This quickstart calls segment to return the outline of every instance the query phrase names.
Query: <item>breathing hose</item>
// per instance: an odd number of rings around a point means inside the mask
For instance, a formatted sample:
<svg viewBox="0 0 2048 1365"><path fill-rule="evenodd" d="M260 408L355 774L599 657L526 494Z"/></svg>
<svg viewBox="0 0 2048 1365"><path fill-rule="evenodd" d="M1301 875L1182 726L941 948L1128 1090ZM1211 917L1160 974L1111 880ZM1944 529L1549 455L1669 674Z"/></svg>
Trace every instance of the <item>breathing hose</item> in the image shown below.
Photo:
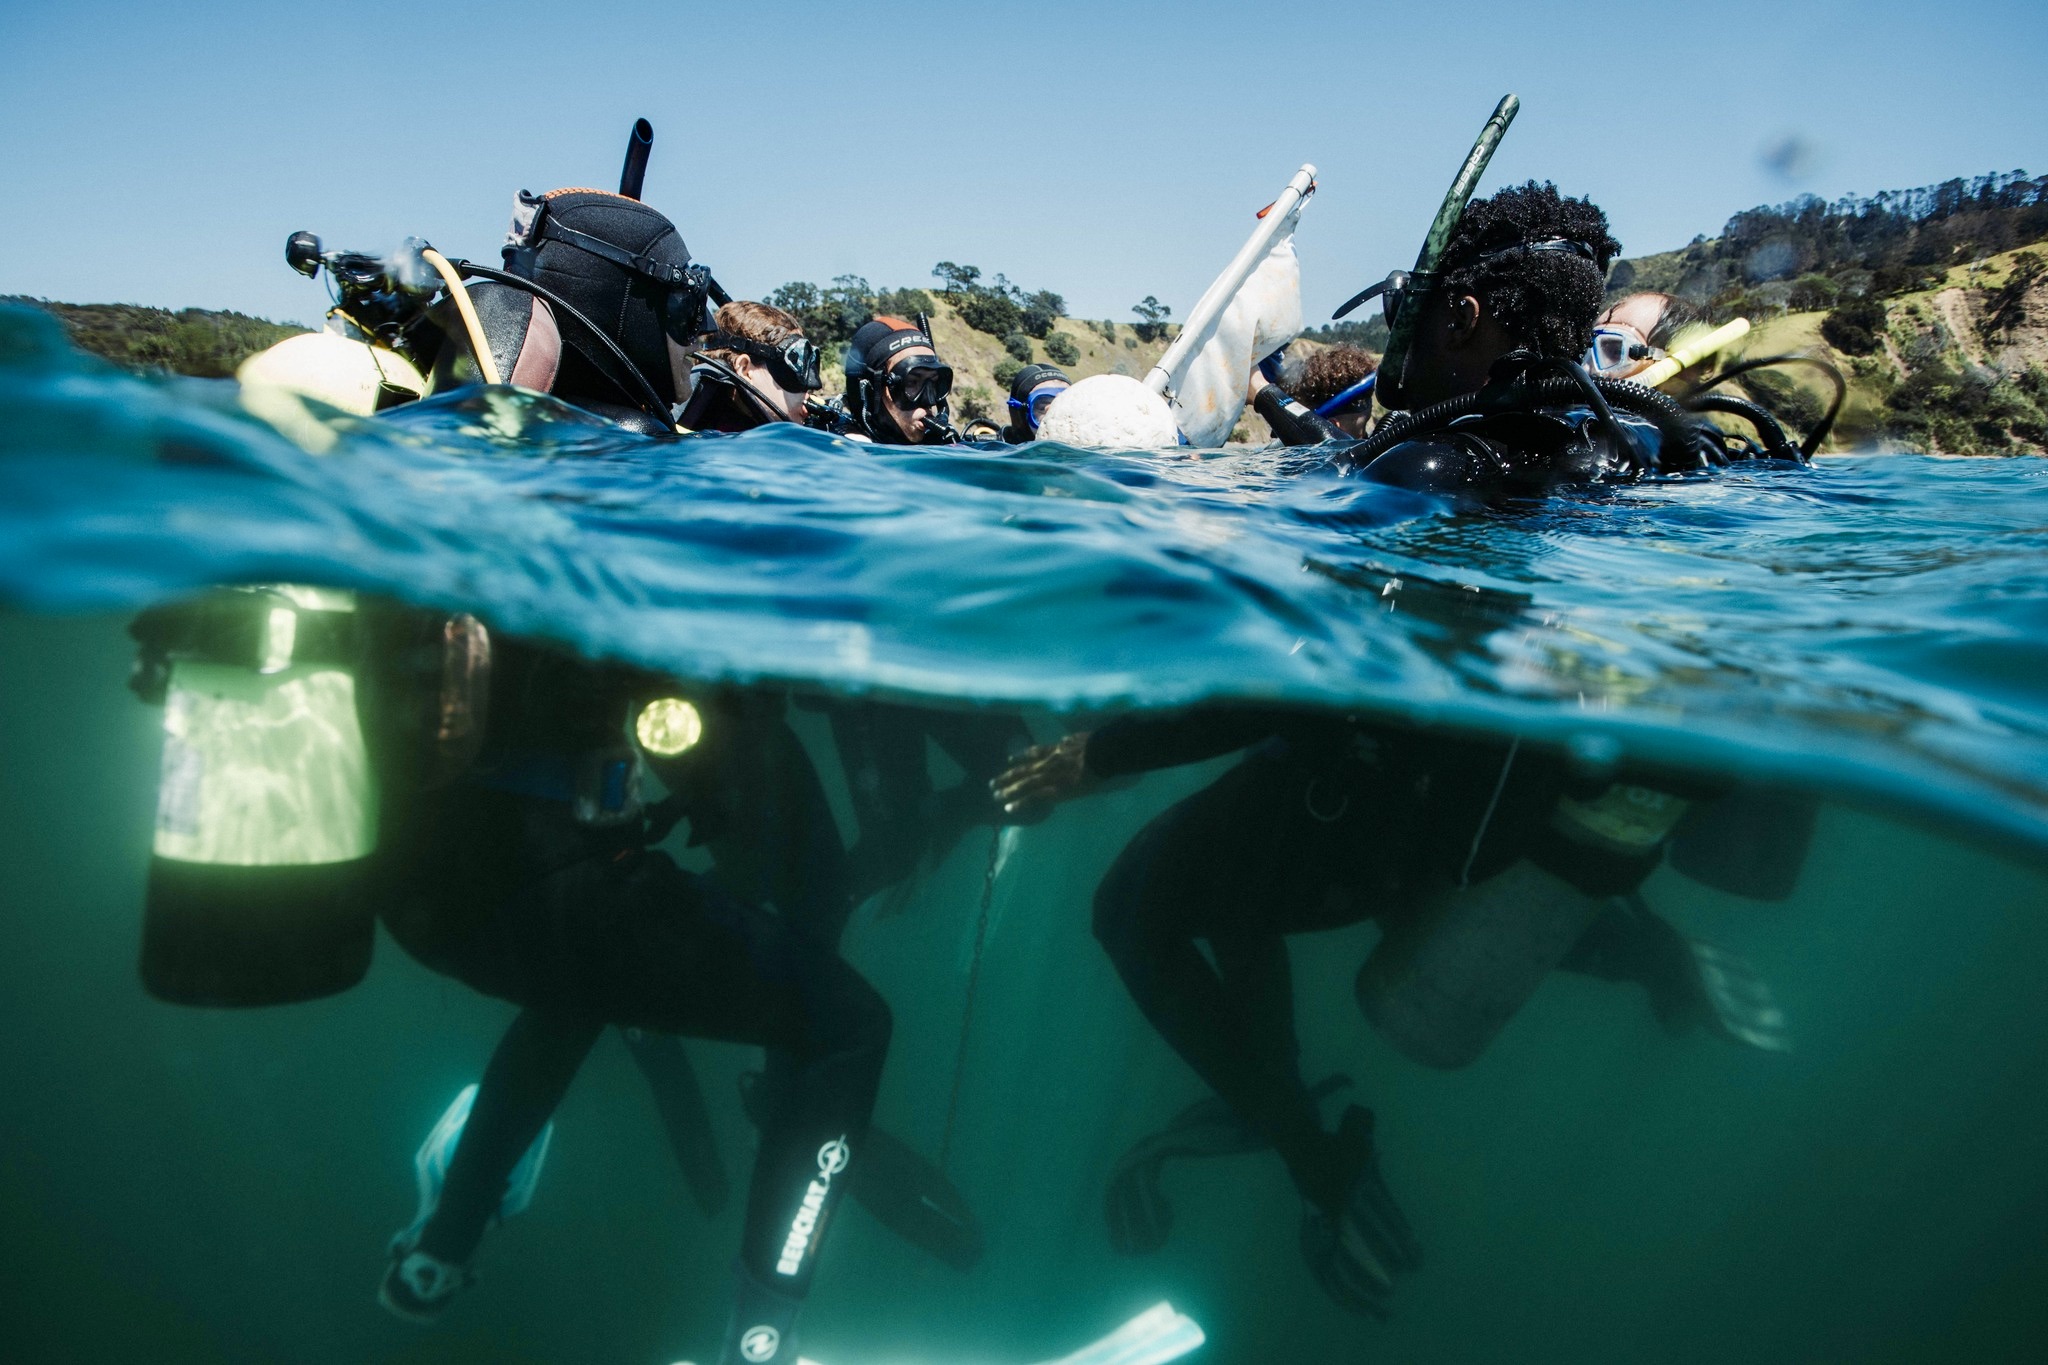
<svg viewBox="0 0 2048 1365"><path fill-rule="evenodd" d="M498 369L494 355L485 338L481 323L462 277L447 257L428 246L421 251L422 259L442 277L468 334L474 356L486 384L497 386L504 382Z"/></svg>
<svg viewBox="0 0 2048 1365"><path fill-rule="evenodd" d="M1720 412L1741 417L1753 427L1763 439L1766 453L1771 457L1799 461L1803 458L1801 448L1794 444L1784 428L1768 410L1751 401L1724 394L1704 394L1692 401L1694 411Z"/></svg>
<svg viewBox="0 0 2048 1365"><path fill-rule="evenodd" d="M1797 447L1802 458L1811 459L1832 429L1846 400L1848 386L1845 378L1833 364L1814 356L1787 354L1739 362L1693 388L1688 395L1688 402L1727 381L1758 370L1794 364L1800 364L1819 369L1829 377L1835 389L1835 396L1824 416Z"/></svg>
<svg viewBox="0 0 2048 1365"><path fill-rule="evenodd" d="M1693 422L1683 407L1669 396L1628 381L1586 378L1583 388L1579 376L1555 376L1538 379L1523 379L1510 386L1496 384L1388 419L1372 436L1345 452L1348 462L1362 466L1404 441L1438 429L1462 417L1536 406L1566 406L1587 401L1588 389L1601 402L1593 406L1596 413L1608 408L1603 420L1613 423L1612 408L1617 408L1653 422L1667 442L1677 449L1689 449L1693 436ZM1640 456L1631 439L1629 452Z"/></svg>

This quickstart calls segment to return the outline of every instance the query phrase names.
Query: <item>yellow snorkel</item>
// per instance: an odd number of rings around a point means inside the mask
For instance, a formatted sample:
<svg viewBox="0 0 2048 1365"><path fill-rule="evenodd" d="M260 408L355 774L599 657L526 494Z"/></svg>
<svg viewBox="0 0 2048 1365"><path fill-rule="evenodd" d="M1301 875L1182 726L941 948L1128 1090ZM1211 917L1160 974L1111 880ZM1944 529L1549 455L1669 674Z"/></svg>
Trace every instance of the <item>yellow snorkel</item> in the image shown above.
<svg viewBox="0 0 2048 1365"><path fill-rule="evenodd" d="M1629 379L1646 387L1658 388L1679 374L1742 339L1751 329L1751 323L1745 318L1738 318L1708 332L1688 344L1675 347L1663 357Z"/></svg>

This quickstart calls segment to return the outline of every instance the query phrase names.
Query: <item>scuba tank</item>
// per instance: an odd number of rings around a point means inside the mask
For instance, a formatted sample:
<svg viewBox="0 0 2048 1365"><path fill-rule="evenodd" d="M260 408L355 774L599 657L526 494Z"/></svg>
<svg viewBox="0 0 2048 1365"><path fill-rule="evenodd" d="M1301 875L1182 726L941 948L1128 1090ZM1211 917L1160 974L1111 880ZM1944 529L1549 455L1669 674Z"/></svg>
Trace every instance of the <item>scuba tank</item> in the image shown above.
<svg viewBox="0 0 2048 1365"><path fill-rule="evenodd" d="M153 848L147 884L140 969L145 988L160 1000L191 1005L250 1006L304 1001L354 986L368 970L374 939L374 911L359 891L376 840L377 802L370 760L358 718L355 670L361 646L353 595L291 584L214 591L198 600L146 611L130 629L142 645L133 686L144 698L164 705L164 743Z"/></svg>
<svg viewBox="0 0 2048 1365"><path fill-rule="evenodd" d="M1689 803L1653 788L1616 784L1588 801L1560 795L1551 811L1546 838L1504 870L1472 886L1445 888L1412 923L1392 929L1362 965L1355 982L1356 1003L1369 1020L1401 1053L1426 1066L1454 1070L1475 1061L1604 910L1610 897L1634 889L1652 869ZM1471 850L1475 858L1486 830L1483 822Z"/></svg>

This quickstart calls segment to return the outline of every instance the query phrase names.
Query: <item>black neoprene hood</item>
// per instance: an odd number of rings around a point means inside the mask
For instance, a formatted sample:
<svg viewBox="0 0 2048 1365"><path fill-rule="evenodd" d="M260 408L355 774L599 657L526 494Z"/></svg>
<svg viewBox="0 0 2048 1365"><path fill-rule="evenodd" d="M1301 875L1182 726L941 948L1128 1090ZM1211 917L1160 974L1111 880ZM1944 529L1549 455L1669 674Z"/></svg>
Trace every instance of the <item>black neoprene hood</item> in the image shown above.
<svg viewBox="0 0 2048 1365"><path fill-rule="evenodd" d="M675 401L664 322L671 292L657 280L577 244L575 236L550 232L555 226L584 235L657 266L688 267L692 258L671 220L645 203L602 191L577 189L548 194L537 230L531 278L566 298L616 341L667 402ZM582 353L574 327L566 327L565 338L569 344L558 389L573 401L576 396L611 397L619 387Z"/></svg>

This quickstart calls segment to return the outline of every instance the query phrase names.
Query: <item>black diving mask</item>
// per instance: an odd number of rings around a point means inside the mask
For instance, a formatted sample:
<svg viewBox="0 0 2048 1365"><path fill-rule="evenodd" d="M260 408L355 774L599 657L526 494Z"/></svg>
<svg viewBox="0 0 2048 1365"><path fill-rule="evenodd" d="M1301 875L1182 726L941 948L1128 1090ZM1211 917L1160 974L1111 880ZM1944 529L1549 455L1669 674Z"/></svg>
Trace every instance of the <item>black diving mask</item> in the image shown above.
<svg viewBox="0 0 2048 1365"><path fill-rule="evenodd" d="M776 383L786 392L815 392L823 387L821 372L822 357L819 349L799 333L778 342L761 342L720 332L705 339L702 344L704 349L733 351L763 363L769 370Z"/></svg>
<svg viewBox="0 0 2048 1365"><path fill-rule="evenodd" d="M889 393L899 406L907 410L920 408L934 410L944 403L953 384L954 374L950 366L930 356L911 356L900 360L888 370L885 382Z"/></svg>

